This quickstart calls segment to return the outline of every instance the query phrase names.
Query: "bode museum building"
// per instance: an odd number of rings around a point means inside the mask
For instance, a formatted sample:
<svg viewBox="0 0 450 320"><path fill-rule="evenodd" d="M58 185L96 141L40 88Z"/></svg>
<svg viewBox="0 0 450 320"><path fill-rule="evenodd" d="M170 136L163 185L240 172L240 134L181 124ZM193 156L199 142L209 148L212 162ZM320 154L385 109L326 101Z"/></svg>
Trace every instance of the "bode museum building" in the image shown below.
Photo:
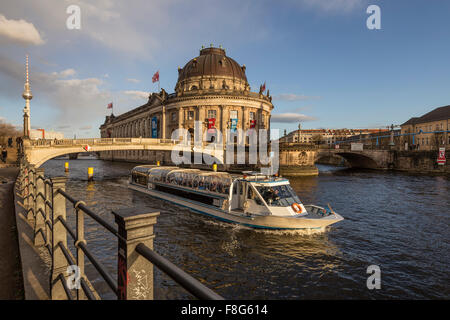
<svg viewBox="0 0 450 320"><path fill-rule="evenodd" d="M251 92L246 75L246 67L227 56L224 49L211 47L200 49L200 55L192 59L182 68L178 68L178 78L175 88L175 92L169 94L163 89L158 93L152 93L147 103L132 110L118 116L107 116L105 121L100 128L102 138L119 138L123 137L171 139L173 131L177 129L187 129L193 138L194 133L195 121L200 121L202 128L202 133L218 130L223 134L224 148L227 140L227 130L241 129L245 132L249 129L255 128L257 133L261 129L270 131L270 116L273 108L272 99L268 92L264 95L264 88L260 87L259 92ZM128 151L109 151L101 152L101 158L105 159L144 162L154 162L158 160L166 164L170 163L170 152L143 150L132 150Z"/></svg>

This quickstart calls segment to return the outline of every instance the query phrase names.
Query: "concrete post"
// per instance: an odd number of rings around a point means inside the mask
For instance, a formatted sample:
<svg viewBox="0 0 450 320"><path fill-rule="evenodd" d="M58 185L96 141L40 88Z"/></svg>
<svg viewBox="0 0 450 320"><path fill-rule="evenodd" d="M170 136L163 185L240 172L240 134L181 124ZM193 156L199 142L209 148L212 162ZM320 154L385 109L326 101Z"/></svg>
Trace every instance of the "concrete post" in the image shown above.
<svg viewBox="0 0 450 320"><path fill-rule="evenodd" d="M53 208L52 227L53 225L52 236L52 266L50 282L51 300L65 300L67 297L62 284L57 282L59 282L58 277L61 273L66 277L68 263L63 253L58 244L60 241L67 249L67 233L65 227L57 219L60 217L65 220L66 218L66 198L56 191L59 189L65 191L65 187L67 179L66 177L56 177L51 179L53 184L52 186L53 202L52 204Z"/></svg>
<svg viewBox="0 0 450 320"><path fill-rule="evenodd" d="M152 250L154 236L153 227L156 223L159 212L154 210L143 208L127 208L113 211L118 228L119 235L124 239L119 238L118 251L118 300L152 300L154 292L153 287L153 264L134 250L138 244L142 243Z"/></svg>
<svg viewBox="0 0 450 320"><path fill-rule="evenodd" d="M76 259L79 273L80 277L85 277L85 262L84 264L85 258L84 253L79 245L82 241L85 245L86 243L84 236L84 212L77 207L81 204L86 204L82 201L78 201L75 205L76 217L76 229L77 237L75 242L76 252ZM81 288L77 290L77 300L88 300L83 290Z"/></svg>
<svg viewBox="0 0 450 320"><path fill-rule="evenodd" d="M43 234L45 234L45 200L43 196L45 192L44 175L44 169L40 168L35 170L36 191L35 195L36 195L35 217L34 232L34 246L42 246L45 244L45 240ZM41 229L42 233L40 231Z"/></svg>
<svg viewBox="0 0 450 320"><path fill-rule="evenodd" d="M34 166L29 166L28 175L28 196L27 201L28 199L27 208L27 218L30 222L34 219L35 209L35 204L34 206L35 200L35 180L34 175L35 177L35 171Z"/></svg>
<svg viewBox="0 0 450 320"><path fill-rule="evenodd" d="M22 191L23 203L26 209L27 207L28 209L28 199L29 185L28 168L26 165L23 170L23 180Z"/></svg>
<svg viewBox="0 0 450 320"><path fill-rule="evenodd" d="M44 222L45 224L45 234L47 239L47 243L44 245L46 246L50 245L51 241L52 231L47 223L51 223L51 209L49 205L49 202L51 205L52 201L52 190L50 185L44 181L45 199L45 217L46 217Z"/></svg>

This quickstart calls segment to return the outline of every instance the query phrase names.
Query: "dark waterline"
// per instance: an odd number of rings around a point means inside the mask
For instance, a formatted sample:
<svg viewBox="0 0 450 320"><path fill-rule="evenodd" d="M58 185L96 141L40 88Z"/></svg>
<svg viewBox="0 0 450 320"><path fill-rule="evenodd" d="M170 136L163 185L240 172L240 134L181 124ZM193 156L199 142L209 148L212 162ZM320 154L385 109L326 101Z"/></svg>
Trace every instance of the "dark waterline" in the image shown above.
<svg viewBox="0 0 450 320"><path fill-rule="evenodd" d="M258 231L216 221L127 188L128 171L136 164L91 160L71 160L67 191L76 198L84 200L88 206L113 223L111 209L134 206L147 206L162 211L156 226L155 250L227 299L425 299L430 298L449 299L450 237L450 181L448 177L434 177L385 172L351 170L319 165L320 175L316 177L289 179L304 204L313 203L325 206L329 202L334 210L344 216L345 220L331 227L324 233L307 234L300 232ZM88 246L116 278L117 239L87 217L85 230ZM155 268L155 299L184 299L192 297L165 275ZM92 266L87 265L87 274L103 298L114 299L114 295ZM381 290L368 290L366 284L368 275L366 271L369 265L379 265L381 269ZM50 160L43 165L47 176L64 176L64 160ZM95 182L87 182L87 167L94 167ZM74 227L74 213L68 209L68 219Z"/></svg>

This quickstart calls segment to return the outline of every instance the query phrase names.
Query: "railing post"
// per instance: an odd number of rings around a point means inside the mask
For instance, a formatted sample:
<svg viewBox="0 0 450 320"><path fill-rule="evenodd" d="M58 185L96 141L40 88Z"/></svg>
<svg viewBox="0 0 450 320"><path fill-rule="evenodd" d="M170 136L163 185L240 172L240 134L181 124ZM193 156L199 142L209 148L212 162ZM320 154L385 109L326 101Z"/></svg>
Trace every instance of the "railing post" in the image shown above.
<svg viewBox="0 0 450 320"><path fill-rule="evenodd" d="M22 192L23 204L25 208L28 208L28 201L29 185L28 168L26 165L24 168L23 179Z"/></svg>
<svg viewBox="0 0 450 320"><path fill-rule="evenodd" d="M27 218L30 222L34 219L35 211L35 171L34 166L29 166L28 175L28 197Z"/></svg>
<svg viewBox="0 0 450 320"><path fill-rule="evenodd" d="M35 170L35 176L36 190L35 194L36 198L35 203L36 203L35 210L35 214L34 237L34 246L41 246L45 244L45 238L44 240L45 230L45 200L43 197L45 185L44 180L44 169L40 168ZM38 232L41 230L42 233Z"/></svg>
<svg viewBox="0 0 450 320"><path fill-rule="evenodd" d="M52 217L51 213L51 209L49 205L50 204L52 203L52 192L50 184L44 182L45 196L44 208L45 206L45 222L44 220L45 226L45 233L47 240L45 246L50 246L51 241L52 231L49 225L50 224L51 226L51 217Z"/></svg>
<svg viewBox="0 0 450 320"><path fill-rule="evenodd" d="M153 285L153 264L136 252L135 248L140 242L153 250L153 240L155 236L153 230L159 211L146 208L127 208L113 211L118 228L118 232L120 236L118 242L118 291L117 295L119 300L152 300L154 292Z"/></svg>
<svg viewBox="0 0 450 320"><path fill-rule="evenodd" d="M76 233L77 237L75 242L76 252L76 258L80 279L85 276L85 264L84 253L79 245L82 241L82 243L86 244L84 237L84 213L79 207L80 204L86 204L82 201L78 201L74 206L76 213ZM82 289L83 288L78 288L77 293L77 300L87 300L87 297Z"/></svg>
<svg viewBox="0 0 450 320"><path fill-rule="evenodd" d="M65 228L62 223L58 222L58 218L66 219L66 198L57 191L59 188L65 191L65 187L67 179L66 177L56 177L51 179L52 183L52 187L53 201L52 205L53 209L52 218L52 266L50 282L51 300L66 300L67 296L61 283L58 283L59 279L58 278L59 274L63 274L65 279L68 265L65 257L61 249L58 244L60 241L67 249L67 233Z"/></svg>

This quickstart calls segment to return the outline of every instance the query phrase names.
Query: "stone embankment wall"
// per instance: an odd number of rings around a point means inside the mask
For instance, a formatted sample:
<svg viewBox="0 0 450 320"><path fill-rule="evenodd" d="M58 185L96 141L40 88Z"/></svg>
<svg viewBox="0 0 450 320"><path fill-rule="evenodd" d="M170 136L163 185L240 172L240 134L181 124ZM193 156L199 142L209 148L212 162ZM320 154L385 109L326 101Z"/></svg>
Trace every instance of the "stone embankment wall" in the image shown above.
<svg viewBox="0 0 450 320"><path fill-rule="evenodd" d="M391 169L412 172L416 173L445 174L450 174L450 150L446 150L446 158L447 160L445 165L437 165L437 151L393 151L393 160Z"/></svg>

